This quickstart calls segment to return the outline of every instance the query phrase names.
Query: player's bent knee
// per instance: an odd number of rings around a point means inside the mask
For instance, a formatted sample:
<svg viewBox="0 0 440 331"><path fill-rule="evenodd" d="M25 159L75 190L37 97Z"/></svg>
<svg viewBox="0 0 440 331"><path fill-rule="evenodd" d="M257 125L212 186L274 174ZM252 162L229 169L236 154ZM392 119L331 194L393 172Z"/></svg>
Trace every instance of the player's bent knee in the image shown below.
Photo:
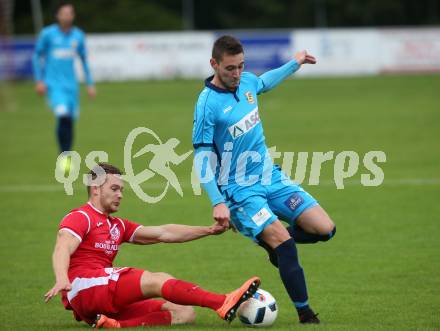
<svg viewBox="0 0 440 331"><path fill-rule="evenodd" d="M333 225L333 228L329 231L327 235L323 235L321 241L328 241L334 237L336 233L336 227L337 226Z"/></svg>
<svg viewBox="0 0 440 331"><path fill-rule="evenodd" d="M157 272L152 274L159 279L164 282L170 279L173 279L174 277L167 273L163 272Z"/></svg>
<svg viewBox="0 0 440 331"><path fill-rule="evenodd" d="M162 272L153 273L148 271L144 271L141 278L141 288L143 293L145 297L157 296L161 296L161 290L164 283L168 280L175 278L170 275L166 273Z"/></svg>
<svg viewBox="0 0 440 331"><path fill-rule="evenodd" d="M163 272L155 272L157 273L152 273L153 278L156 284L161 288L162 288L163 284L170 279L173 279L174 277L167 273Z"/></svg>
<svg viewBox="0 0 440 331"><path fill-rule="evenodd" d="M278 246L282 243L289 239L290 239L290 235L286 228L285 228L279 220L277 220L265 228L261 234L259 236L260 240L263 240L267 245L273 249Z"/></svg>
<svg viewBox="0 0 440 331"><path fill-rule="evenodd" d="M333 221L327 216L328 217L323 217L319 219L316 225L318 233L321 234L325 235L329 234L335 229L335 225Z"/></svg>
<svg viewBox="0 0 440 331"><path fill-rule="evenodd" d="M183 306L177 305L170 309L170 310L172 318L172 324L191 324L195 323L196 315L196 313L192 306Z"/></svg>
<svg viewBox="0 0 440 331"><path fill-rule="evenodd" d="M185 324L191 324L195 323L196 315L196 313L193 307L189 306L184 307L185 311L183 313L183 318L185 322Z"/></svg>

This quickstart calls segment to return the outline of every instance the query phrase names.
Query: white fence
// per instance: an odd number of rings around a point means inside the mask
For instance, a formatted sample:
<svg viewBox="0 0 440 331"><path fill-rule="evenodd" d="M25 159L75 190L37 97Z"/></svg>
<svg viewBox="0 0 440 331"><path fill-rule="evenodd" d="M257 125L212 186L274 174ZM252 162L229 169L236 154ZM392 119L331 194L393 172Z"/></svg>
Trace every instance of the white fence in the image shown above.
<svg viewBox="0 0 440 331"><path fill-rule="evenodd" d="M233 31L228 33L237 36L243 43L245 48L246 70L258 73L277 67L291 59L295 51L305 49L318 58L318 65L308 66L297 74L303 76L352 75L370 75L386 73L398 73L409 72L413 73L440 72L440 28L421 28L389 29L367 28L365 29L317 29L266 31ZM205 78L212 72L209 63L212 44L222 33L216 32L183 32L167 33L154 33L88 34L87 42L91 69L96 81L143 79ZM11 47L2 48L0 52L0 79L31 76L30 59L34 40L13 40Z"/></svg>
<svg viewBox="0 0 440 331"><path fill-rule="evenodd" d="M212 33L138 33L130 34L90 35L87 40L88 50L91 69L95 80L157 79L168 79L177 77L190 78L209 76L210 70L209 64L210 52L214 38Z"/></svg>
<svg viewBox="0 0 440 331"><path fill-rule="evenodd" d="M418 72L440 72L440 28L428 29L346 29L298 30L290 32L268 32L263 35L259 32L240 32L236 34L244 41L246 59L251 59L245 70L261 72L280 65L289 59L295 51L305 49L318 58L318 65L305 67L297 74L305 76L348 75L369 75L385 73ZM145 33L143 34L91 35L88 39L88 44L92 70L97 80L146 79L146 78L165 79L177 77L188 78L205 78L212 72L209 63L212 44L220 33ZM269 57L262 68L260 59L262 55ZM287 42L278 42L283 39Z"/></svg>

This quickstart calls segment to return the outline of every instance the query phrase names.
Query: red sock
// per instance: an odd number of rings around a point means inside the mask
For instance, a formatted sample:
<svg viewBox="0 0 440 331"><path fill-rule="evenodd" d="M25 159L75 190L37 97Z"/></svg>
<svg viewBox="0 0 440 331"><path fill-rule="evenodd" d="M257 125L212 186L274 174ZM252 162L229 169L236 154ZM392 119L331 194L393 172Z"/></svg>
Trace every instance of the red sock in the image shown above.
<svg viewBox="0 0 440 331"><path fill-rule="evenodd" d="M159 311L146 314L143 316L131 319L123 320L119 320L121 328L133 327L144 326L152 326L167 325L171 325L171 313L165 310L163 311Z"/></svg>
<svg viewBox="0 0 440 331"><path fill-rule="evenodd" d="M225 300L226 296L221 294L218 294L206 291L197 285L191 283L176 279L170 279L164 283L161 290L163 299L167 300L176 304L206 307L216 310L221 307Z"/></svg>

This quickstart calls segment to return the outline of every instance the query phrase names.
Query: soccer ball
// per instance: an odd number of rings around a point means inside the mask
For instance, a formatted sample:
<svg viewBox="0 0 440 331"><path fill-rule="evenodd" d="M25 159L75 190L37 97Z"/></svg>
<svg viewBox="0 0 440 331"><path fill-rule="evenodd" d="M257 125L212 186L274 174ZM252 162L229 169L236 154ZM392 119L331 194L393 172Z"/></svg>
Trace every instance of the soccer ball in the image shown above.
<svg viewBox="0 0 440 331"><path fill-rule="evenodd" d="M257 327L262 327L269 326L273 324L276 318L278 313L278 309L275 298L268 292L259 288L256 293L250 299L246 301L238 308L237 313L239 318L242 323L248 326Z"/></svg>

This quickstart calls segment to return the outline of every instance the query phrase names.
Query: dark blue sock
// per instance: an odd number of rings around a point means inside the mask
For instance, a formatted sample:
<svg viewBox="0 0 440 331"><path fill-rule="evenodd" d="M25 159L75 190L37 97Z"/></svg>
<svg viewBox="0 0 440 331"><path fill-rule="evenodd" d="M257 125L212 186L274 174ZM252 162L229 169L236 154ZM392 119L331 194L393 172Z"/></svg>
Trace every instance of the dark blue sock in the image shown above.
<svg viewBox="0 0 440 331"><path fill-rule="evenodd" d="M280 275L286 289L298 312L309 309L308 302L308 297L304 273L302 268L299 263L297 251L294 239L292 238L284 242L274 249L278 257L278 266Z"/></svg>
<svg viewBox="0 0 440 331"><path fill-rule="evenodd" d="M58 117L57 130L57 137L59 145L60 151L62 152L71 150L71 148L73 140L73 119L70 117L60 117L59 119Z"/></svg>
<svg viewBox="0 0 440 331"><path fill-rule="evenodd" d="M292 238L294 238L295 242L298 243L315 243L321 241L327 241L329 240L335 235L336 231L336 227L329 233L324 235L318 234L313 234L306 232L300 227L296 225L287 227L287 229Z"/></svg>

